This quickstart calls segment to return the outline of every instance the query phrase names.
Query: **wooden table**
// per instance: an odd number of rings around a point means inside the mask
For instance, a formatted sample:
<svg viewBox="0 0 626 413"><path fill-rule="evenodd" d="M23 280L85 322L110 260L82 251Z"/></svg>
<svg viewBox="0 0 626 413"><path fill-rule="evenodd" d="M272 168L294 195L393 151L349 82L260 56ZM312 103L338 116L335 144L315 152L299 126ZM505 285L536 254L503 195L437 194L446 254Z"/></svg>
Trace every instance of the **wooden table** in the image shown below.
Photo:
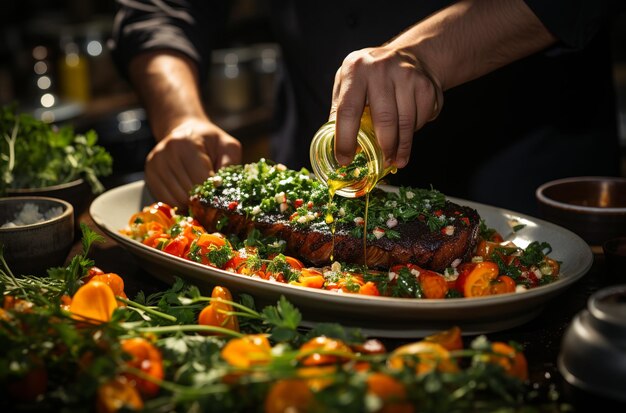
<svg viewBox="0 0 626 413"><path fill-rule="evenodd" d="M571 404L577 412L588 412L602 404L604 412L611 411L621 412L626 411L626 403L620 403L593 395L571 386L562 378L557 367L557 359L561 346L562 336L574 316L586 307L588 298L596 291L610 285L605 269L605 262L601 250L594 249L594 262L589 272L546 306L540 315L526 324L504 331L488 334L488 338L493 341L514 341L522 345L529 364L530 381L543 393L552 388L559 392L563 401ZM140 267L137 260L126 250L99 230L86 210L80 212L79 220L105 237L105 243L93 245L90 257L95 260L96 265L106 272L115 272L125 279L125 290L128 296L132 297L139 291L144 291L146 295L167 289L168 285L149 274ZM389 350L406 342L405 341L382 339ZM81 251L80 239L78 235L75 245L70 253L70 257ZM109 188L138 177L134 176L124 180L108 183ZM475 337L463 337L467 344Z"/></svg>

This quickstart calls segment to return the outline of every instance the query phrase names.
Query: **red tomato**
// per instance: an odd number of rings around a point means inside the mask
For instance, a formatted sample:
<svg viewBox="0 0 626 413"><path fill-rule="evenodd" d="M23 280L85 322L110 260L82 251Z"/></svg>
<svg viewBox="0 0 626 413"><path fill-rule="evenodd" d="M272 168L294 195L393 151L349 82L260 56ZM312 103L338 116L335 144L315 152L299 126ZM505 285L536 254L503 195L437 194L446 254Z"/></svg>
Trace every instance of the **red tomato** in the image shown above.
<svg viewBox="0 0 626 413"><path fill-rule="evenodd" d="M164 246L163 251L169 254L180 257L184 257L186 252L188 248L189 242L187 238L183 235L180 235L173 239Z"/></svg>

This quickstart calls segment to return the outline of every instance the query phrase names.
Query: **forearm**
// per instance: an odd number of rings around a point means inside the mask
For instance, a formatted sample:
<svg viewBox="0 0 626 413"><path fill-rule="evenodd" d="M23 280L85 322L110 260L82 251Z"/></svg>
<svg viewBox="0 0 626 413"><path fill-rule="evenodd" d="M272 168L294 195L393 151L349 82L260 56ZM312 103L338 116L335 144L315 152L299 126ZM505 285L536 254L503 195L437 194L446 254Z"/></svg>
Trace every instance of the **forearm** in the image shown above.
<svg viewBox="0 0 626 413"><path fill-rule="evenodd" d="M198 76L195 64L188 58L181 54L174 52L155 51L140 54L131 61L129 68L129 76L147 112L148 118L155 138L159 140L171 133L173 129L190 119L207 119L204 109L198 84Z"/></svg>
<svg viewBox="0 0 626 413"><path fill-rule="evenodd" d="M546 48L557 40L545 27L522 0L463 0L426 18L391 41L388 46L403 49L416 56L426 64L442 88L446 90L486 74L510 63Z"/></svg>

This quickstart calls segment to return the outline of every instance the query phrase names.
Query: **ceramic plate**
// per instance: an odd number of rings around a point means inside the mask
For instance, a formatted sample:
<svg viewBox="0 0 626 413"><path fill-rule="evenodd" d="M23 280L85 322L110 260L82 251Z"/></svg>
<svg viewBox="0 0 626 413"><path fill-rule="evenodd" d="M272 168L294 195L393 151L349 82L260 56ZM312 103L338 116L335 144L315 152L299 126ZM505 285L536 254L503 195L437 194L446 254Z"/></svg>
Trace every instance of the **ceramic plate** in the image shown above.
<svg viewBox="0 0 626 413"><path fill-rule="evenodd" d="M196 285L208 294L214 285L223 285L235 293L247 293L252 295L259 305L275 304L282 294L302 311L304 320L310 325L319 322L338 322L345 326L359 327L368 336L407 338L415 338L458 325L465 334L476 334L504 330L520 325L536 317L548 301L562 293L591 269L593 258L591 249L579 236L568 230L545 221L518 213L460 199L448 198L453 202L475 208L489 227L495 228L506 238L524 248L533 240L549 242L553 248L551 257L562 262L560 278L556 282L523 292L476 298L440 299L409 299L345 294L265 281L212 268L174 256L146 246L119 233L126 227L131 216L154 201L142 180L108 190L91 203L90 214L99 228L133 254L148 273L169 283L176 275ZM511 234L511 222L525 225L524 229Z"/></svg>

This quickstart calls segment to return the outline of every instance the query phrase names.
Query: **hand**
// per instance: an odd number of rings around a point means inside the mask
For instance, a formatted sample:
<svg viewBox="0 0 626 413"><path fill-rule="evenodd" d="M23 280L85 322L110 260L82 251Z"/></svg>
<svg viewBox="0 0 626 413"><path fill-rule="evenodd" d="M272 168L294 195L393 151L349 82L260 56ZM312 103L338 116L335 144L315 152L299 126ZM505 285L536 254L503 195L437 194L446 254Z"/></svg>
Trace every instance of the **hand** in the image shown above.
<svg viewBox="0 0 626 413"><path fill-rule="evenodd" d="M224 166L241 162L241 143L236 139L206 119L190 119L181 123L159 141L146 158L145 171L146 183L152 194L156 199L177 207L182 211L186 211L190 190L196 185L202 183L218 169Z"/></svg>
<svg viewBox="0 0 626 413"><path fill-rule="evenodd" d="M402 49L385 46L356 51L347 56L335 77L332 106L330 118L336 120L335 154L338 162L343 165L350 163L356 151L356 136L359 128L361 115L365 105L369 104L375 133L384 155L385 166L394 165L400 168L405 167L409 160L414 132L421 128L424 124L436 118L440 111L443 103L443 93L438 81L425 64L412 54Z"/></svg>

